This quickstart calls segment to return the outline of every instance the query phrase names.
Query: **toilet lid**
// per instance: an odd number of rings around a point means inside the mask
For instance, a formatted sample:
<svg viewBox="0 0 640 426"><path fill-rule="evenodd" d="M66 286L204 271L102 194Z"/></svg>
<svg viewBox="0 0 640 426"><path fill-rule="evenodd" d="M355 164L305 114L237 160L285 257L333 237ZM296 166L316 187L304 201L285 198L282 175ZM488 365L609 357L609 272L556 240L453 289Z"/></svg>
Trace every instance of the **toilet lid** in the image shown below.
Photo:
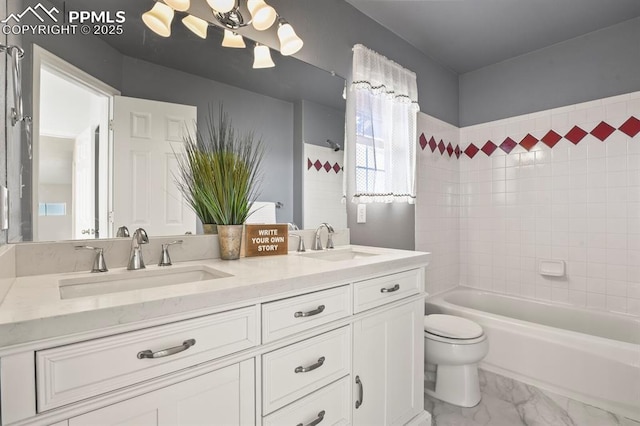
<svg viewBox="0 0 640 426"><path fill-rule="evenodd" d="M476 323L470 320L456 316L439 314L426 315L424 319L424 327L426 332L442 337L454 339L472 339L482 336L483 332L482 328Z"/></svg>

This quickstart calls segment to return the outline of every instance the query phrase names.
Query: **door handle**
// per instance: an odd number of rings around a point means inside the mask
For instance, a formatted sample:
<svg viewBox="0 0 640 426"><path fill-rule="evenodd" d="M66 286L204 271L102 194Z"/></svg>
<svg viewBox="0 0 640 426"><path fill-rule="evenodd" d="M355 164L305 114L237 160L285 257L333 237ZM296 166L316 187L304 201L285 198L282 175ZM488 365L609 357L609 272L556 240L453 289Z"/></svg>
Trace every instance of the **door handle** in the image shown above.
<svg viewBox="0 0 640 426"><path fill-rule="evenodd" d="M359 396L357 401L356 399L355 408L357 409L362 405L363 401L363 384L359 376L356 376L355 382L359 387Z"/></svg>

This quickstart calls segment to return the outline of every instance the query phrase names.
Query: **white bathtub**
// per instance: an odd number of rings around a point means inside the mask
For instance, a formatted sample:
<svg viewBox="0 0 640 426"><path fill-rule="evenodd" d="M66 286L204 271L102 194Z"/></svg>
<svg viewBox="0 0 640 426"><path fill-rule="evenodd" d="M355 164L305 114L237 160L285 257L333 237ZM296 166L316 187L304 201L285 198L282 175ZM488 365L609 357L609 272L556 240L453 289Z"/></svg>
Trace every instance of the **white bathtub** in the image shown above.
<svg viewBox="0 0 640 426"><path fill-rule="evenodd" d="M428 298L426 302L426 313L444 313L469 318L480 324L489 338L489 352L480 367L640 421L640 318L595 311L567 306L561 306L462 287L453 290Z"/></svg>

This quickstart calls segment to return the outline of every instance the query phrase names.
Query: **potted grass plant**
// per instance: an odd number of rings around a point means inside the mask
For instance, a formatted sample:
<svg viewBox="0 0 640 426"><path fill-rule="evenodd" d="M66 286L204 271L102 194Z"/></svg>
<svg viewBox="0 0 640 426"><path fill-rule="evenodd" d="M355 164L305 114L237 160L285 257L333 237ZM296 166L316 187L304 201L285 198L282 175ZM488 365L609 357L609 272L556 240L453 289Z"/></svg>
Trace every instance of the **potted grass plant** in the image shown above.
<svg viewBox="0 0 640 426"><path fill-rule="evenodd" d="M233 127L230 119L220 106L217 125L211 107L203 129L186 136L183 155L178 155L178 168L182 181L179 186L183 194L199 217L209 219L216 223L220 248L221 259L237 259L240 255L243 225L251 212L251 208L258 195L262 176L260 168L264 153L262 141L255 139L253 132L237 132Z"/></svg>

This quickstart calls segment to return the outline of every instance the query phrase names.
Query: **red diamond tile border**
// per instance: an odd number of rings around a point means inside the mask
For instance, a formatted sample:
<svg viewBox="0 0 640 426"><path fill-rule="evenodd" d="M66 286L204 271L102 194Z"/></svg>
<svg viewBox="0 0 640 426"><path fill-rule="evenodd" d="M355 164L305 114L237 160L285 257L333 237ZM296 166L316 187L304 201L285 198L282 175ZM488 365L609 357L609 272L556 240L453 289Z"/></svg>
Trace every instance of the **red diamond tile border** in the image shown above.
<svg viewBox="0 0 640 426"><path fill-rule="evenodd" d="M437 144L433 136L429 139L429 146L433 154L433 151L434 153L437 146Z"/></svg>
<svg viewBox="0 0 640 426"><path fill-rule="evenodd" d="M447 152L449 156L450 157L451 157L454 151L454 149L450 142L449 142L446 148Z"/></svg>
<svg viewBox="0 0 640 426"><path fill-rule="evenodd" d="M419 144L422 150L424 150L428 143L428 142L424 134L425 133L422 133L419 138Z"/></svg>
<svg viewBox="0 0 640 426"><path fill-rule="evenodd" d="M520 141L520 145L528 151L529 151L538 143L538 139L531 135L532 134L528 134Z"/></svg>
<svg viewBox="0 0 640 426"><path fill-rule="evenodd" d="M517 145L517 144L514 140L509 137L507 137L502 143L499 147L506 153L509 154Z"/></svg>
<svg viewBox="0 0 640 426"><path fill-rule="evenodd" d="M575 145L577 145L588 133L579 127L578 126L574 126L564 137L568 140Z"/></svg>
<svg viewBox="0 0 640 426"><path fill-rule="evenodd" d="M497 148L497 146L490 140L489 141L488 140L480 150L488 156L492 156L491 155Z"/></svg>
<svg viewBox="0 0 640 426"><path fill-rule="evenodd" d="M542 137L541 141L550 148L552 148L563 138L559 134L552 130L551 130L545 134L546 135Z"/></svg>
<svg viewBox="0 0 640 426"><path fill-rule="evenodd" d="M307 170L310 170L313 166L318 172L322 170L326 171L328 173L333 170L336 174L343 170L342 166L336 162L337 163L331 164L328 160L323 163L318 159L314 162L309 158L307 158Z"/></svg>
<svg viewBox="0 0 640 426"><path fill-rule="evenodd" d="M622 132L631 137L633 137L640 133L640 120L634 116L632 116L627 120L620 126L618 130L622 131Z"/></svg>
<svg viewBox="0 0 640 426"><path fill-rule="evenodd" d="M479 150L472 142L464 151L464 152L468 157L472 159L477 153Z"/></svg>
<svg viewBox="0 0 640 426"><path fill-rule="evenodd" d="M595 136L595 137L604 142L616 129L608 124L606 122L602 121L591 131L591 135Z"/></svg>
<svg viewBox="0 0 640 426"><path fill-rule="evenodd" d="M510 137L505 138L500 145L496 145L493 141L489 140L484 143L480 149L472 142L463 150L459 145L454 145L450 142L446 143L441 139L438 143L433 135L428 139L424 133L420 134L419 142L423 151L428 146L433 154L437 149L443 156L445 152L451 157L455 156L458 160L462 154L466 154L470 158L474 158L477 153L481 151L489 157L499 148L504 152L508 154L512 152L518 145L527 151L531 151L540 141L552 150L563 138L575 145L579 144L586 136L590 134L604 143L616 130L621 132L632 138L640 133L640 119L634 116L631 116L621 125L617 129L606 122L602 121L589 132L576 125L563 136L551 129L539 140L529 132L519 143ZM308 168L310 168L311 164L309 159ZM318 167L314 162L313 166Z"/></svg>

